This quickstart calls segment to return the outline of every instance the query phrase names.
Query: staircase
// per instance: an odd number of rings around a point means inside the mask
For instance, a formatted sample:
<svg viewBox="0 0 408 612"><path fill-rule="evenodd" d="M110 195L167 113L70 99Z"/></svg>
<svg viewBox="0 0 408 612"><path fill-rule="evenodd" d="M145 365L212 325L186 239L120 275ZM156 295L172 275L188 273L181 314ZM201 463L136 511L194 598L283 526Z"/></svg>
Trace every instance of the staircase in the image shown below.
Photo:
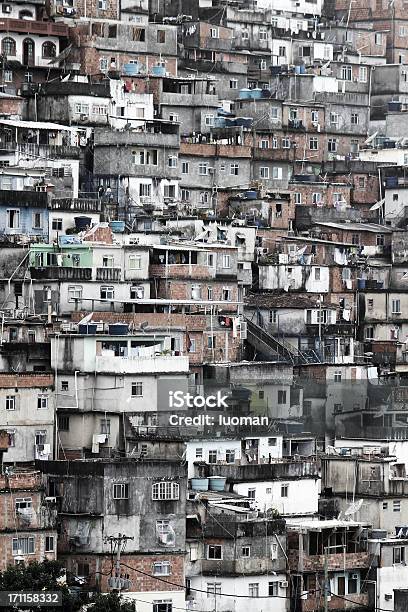
<svg viewBox="0 0 408 612"><path fill-rule="evenodd" d="M247 341L256 351L265 355L268 359L294 365L313 363L322 363L317 354L312 350L304 351L300 351L287 342L282 338L277 338L249 319L245 318L247 325Z"/></svg>

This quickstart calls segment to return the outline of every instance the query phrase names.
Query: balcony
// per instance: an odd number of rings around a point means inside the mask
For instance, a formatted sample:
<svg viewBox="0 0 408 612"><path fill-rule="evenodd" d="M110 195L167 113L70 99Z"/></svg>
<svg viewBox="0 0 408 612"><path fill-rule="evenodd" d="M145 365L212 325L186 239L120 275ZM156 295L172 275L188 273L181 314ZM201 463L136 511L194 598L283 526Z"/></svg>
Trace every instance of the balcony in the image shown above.
<svg viewBox="0 0 408 612"><path fill-rule="evenodd" d="M327 557L328 571L338 571L358 569L368 568L370 564L370 554L362 550L362 552L329 554ZM289 558L289 564L292 571L313 572L320 572L324 571L325 561L325 555L308 555L304 553L300 559L298 551L291 551Z"/></svg>
<svg viewBox="0 0 408 612"><path fill-rule="evenodd" d="M150 271L150 276L156 278L181 278L204 279L210 279L214 277L214 269L208 266L195 264L151 264L149 269Z"/></svg>
<svg viewBox="0 0 408 612"><path fill-rule="evenodd" d="M16 32L24 34L37 34L43 36L47 36L68 37L69 29L67 25L59 23L47 22L31 20L22 20L2 18L0 22L0 32Z"/></svg>
<svg viewBox="0 0 408 612"><path fill-rule="evenodd" d="M49 208L52 210L71 211L76 212L91 213L102 212L102 204L100 199L87 199L79 198L81 199L69 198L55 198L50 201Z"/></svg>
<svg viewBox="0 0 408 612"><path fill-rule="evenodd" d="M92 281L92 268L67 267L50 266L40 268L34 267L30 267L30 272L32 279L41 280L49 280L74 281Z"/></svg>
<svg viewBox="0 0 408 612"><path fill-rule="evenodd" d="M101 281L105 281L116 282L121 280L121 268L111 268L103 267L96 269L96 280Z"/></svg>
<svg viewBox="0 0 408 612"><path fill-rule="evenodd" d="M264 574L275 571L280 570L284 571L285 567L285 560L282 553L282 558L274 561L272 559L264 557L254 558L242 558L234 560L211 560L205 559L201 560L201 571L204 576L218 576L255 575ZM195 567L195 570L200 569Z"/></svg>
<svg viewBox="0 0 408 612"><path fill-rule="evenodd" d="M27 207L47 208L48 202L48 195L46 192L28 191L0 190L0 205L12 205L20 208Z"/></svg>
<svg viewBox="0 0 408 612"><path fill-rule="evenodd" d="M348 594L346 602L343 597L337 597L333 594L329 603L329 609L343 611L343 610L364 609L369 607L369 598L367 593L362 593L358 594ZM315 610L321 609L321 603L322 599L320 595L316 596L308 596L306 600L301 601L301 608L296 608L304 612L315 612Z"/></svg>
<svg viewBox="0 0 408 612"><path fill-rule="evenodd" d="M26 143L9 142L0 144L0 154L4 155L8 153L15 153L23 155L31 156L35 158L56 159L54 158L75 159L79 159L81 151L79 147L60 145L51 145L31 143Z"/></svg>
<svg viewBox="0 0 408 612"><path fill-rule="evenodd" d="M296 153L296 149L286 148L268 148L264 149L259 147L254 149L254 159L256 160L288 162L294 160Z"/></svg>
<svg viewBox="0 0 408 612"><path fill-rule="evenodd" d="M123 375L124 373L135 374L164 373L188 373L189 369L189 358L182 356L159 355L151 358L131 357L96 356L96 371L100 373L115 373Z"/></svg>

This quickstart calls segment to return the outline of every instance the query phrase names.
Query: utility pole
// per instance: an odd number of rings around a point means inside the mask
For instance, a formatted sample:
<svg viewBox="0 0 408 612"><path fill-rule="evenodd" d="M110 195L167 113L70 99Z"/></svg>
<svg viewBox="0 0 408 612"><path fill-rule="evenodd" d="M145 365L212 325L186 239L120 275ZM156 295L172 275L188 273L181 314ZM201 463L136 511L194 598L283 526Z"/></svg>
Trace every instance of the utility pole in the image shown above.
<svg viewBox="0 0 408 612"><path fill-rule="evenodd" d="M116 545L116 553L115 570L114 568L115 575L110 577L108 580L108 584L112 590L119 593L123 589L129 589L131 585L131 581L127 579L121 577L121 571L120 566L121 554L128 540L133 540L134 538L119 533L118 536L108 536L104 540L111 543L111 549L114 550Z"/></svg>
<svg viewBox="0 0 408 612"><path fill-rule="evenodd" d="M325 549L324 554L324 612L328 612L328 583L329 585L328 576L328 562L327 549Z"/></svg>

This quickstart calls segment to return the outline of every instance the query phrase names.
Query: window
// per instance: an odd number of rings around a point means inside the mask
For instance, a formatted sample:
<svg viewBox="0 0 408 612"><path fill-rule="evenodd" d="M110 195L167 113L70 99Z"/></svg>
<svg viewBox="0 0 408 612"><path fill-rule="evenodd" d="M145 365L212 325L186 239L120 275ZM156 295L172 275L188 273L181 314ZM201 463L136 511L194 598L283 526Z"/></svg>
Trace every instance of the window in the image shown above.
<svg viewBox="0 0 408 612"><path fill-rule="evenodd" d="M90 576L89 575L89 563L77 562L77 576L82 577Z"/></svg>
<svg viewBox="0 0 408 612"><path fill-rule="evenodd" d="M349 574L347 583L349 584L347 586L348 590L348 594L355 594L357 593L358 581L356 574Z"/></svg>
<svg viewBox="0 0 408 612"><path fill-rule="evenodd" d="M333 152L333 153L337 151L337 140L334 138L329 138L328 141L328 152Z"/></svg>
<svg viewBox="0 0 408 612"><path fill-rule="evenodd" d="M259 172L259 178L262 179L269 179L269 167L260 167Z"/></svg>
<svg viewBox="0 0 408 612"><path fill-rule="evenodd" d="M215 118L213 114L208 114L206 115L205 116L205 121L204 121L206 126L209 127L213 127L214 125L214 120Z"/></svg>
<svg viewBox="0 0 408 612"><path fill-rule="evenodd" d="M238 80L236 79L230 79L229 85L230 87L230 89L237 89L238 87Z"/></svg>
<svg viewBox="0 0 408 612"><path fill-rule="evenodd" d="M13 81L13 72L10 70L4 70L4 82L8 83L12 83Z"/></svg>
<svg viewBox="0 0 408 612"><path fill-rule="evenodd" d="M32 499L31 497L28 497L24 498L15 498L15 509L16 511L21 510L32 509Z"/></svg>
<svg viewBox="0 0 408 612"><path fill-rule="evenodd" d="M56 218L52 219L52 230L58 231L62 231L63 223L63 222L62 218Z"/></svg>
<svg viewBox="0 0 408 612"><path fill-rule="evenodd" d="M211 597L219 595L221 595L221 583L207 583L207 597Z"/></svg>
<svg viewBox="0 0 408 612"><path fill-rule="evenodd" d="M217 451L215 450L209 450L208 455L208 462L209 464L213 464L217 463Z"/></svg>
<svg viewBox="0 0 408 612"><path fill-rule="evenodd" d="M262 390L261 389L258 393L258 398L260 399L264 399L265 395L264 396L264 391Z"/></svg>
<svg viewBox="0 0 408 612"><path fill-rule="evenodd" d="M351 124L354 125L358 125L359 123L359 115L356 113L351 113Z"/></svg>
<svg viewBox="0 0 408 612"><path fill-rule="evenodd" d="M189 353L196 353L196 339L190 338L190 342L188 350Z"/></svg>
<svg viewBox="0 0 408 612"><path fill-rule="evenodd" d="M352 80L352 66L350 65L343 65L341 69L341 80L350 81Z"/></svg>
<svg viewBox="0 0 408 612"><path fill-rule="evenodd" d="M20 227L20 209L8 209L7 212L7 225L9 229L19 229Z"/></svg>
<svg viewBox="0 0 408 612"><path fill-rule="evenodd" d="M133 163L137 165L158 165L158 153L157 149L152 149L150 150L138 150L132 151L132 155Z"/></svg>
<svg viewBox="0 0 408 612"><path fill-rule="evenodd" d="M110 255L108 256L103 256L102 261L102 267L107 268L113 268L114 266L114 257Z"/></svg>
<svg viewBox="0 0 408 612"><path fill-rule="evenodd" d="M141 270L141 262L142 260L141 255L131 255L129 256L128 265L129 269L134 270Z"/></svg>
<svg viewBox="0 0 408 612"><path fill-rule="evenodd" d="M383 38L381 33L377 32L375 34L375 44L380 46L382 43Z"/></svg>
<svg viewBox="0 0 408 612"><path fill-rule="evenodd" d="M272 581L274 582L269 582L268 587L268 593L270 597L277 597L279 594L279 585L278 581Z"/></svg>
<svg viewBox="0 0 408 612"><path fill-rule="evenodd" d="M401 501L399 500L394 500L393 503L393 512L400 512L401 510Z"/></svg>
<svg viewBox="0 0 408 612"><path fill-rule="evenodd" d="M151 195L151 184L149 183L143 183L139 184L139 196L142 197L150 197Z"/></svg>
<svg viewBox="0 0 408 612"><path fill-rule="evenodd" d="M366 83L368 78L368 70L367 66L359 66L359 71L358 80L361 82Z"/></svg>
<svg viewBox="0 0 408 612"><path fill-rule="evenodd" d="M15 447L16 430L14 429L8 429L7 431L8 437L8 441L9 447Z"/></svg>
<svg viewBox="0 0 408 612"><path fill-rule="evenodd" d="M207 550L207 559L212 560L221 560L222 558L222 546L220 545L208 545Z"/></svg>
<svg viewBox="0 0 408 612"><path fill-rule="evenodd" d="M289 485L287 484L282 484L281 487L281 497L286 498L288 497L288 491Z"/></svg>
<svg viewBox="0 0 408 612"><path fill-rule="evenodd" d="M153 563L153 575L158 576L167 576L171 575L171 566L170 561L159 561L161 562L157 562Z"/></svg>
<svg viewBox="0 0 408 612"><path fill-rule="evenodd" d="M259 583L249 583L248 588L249 596L254 598L259 597Z"/></svg>
<svg viewBox="0 0 408 612"><path fill-rule="evenodd" d="M35 445L40 447L46 444L47 440L47 431L45 430L39 430L35 431Z"/></svg>
<svg viewBox="0 0 408 612"><path fill-rule="evenodd" d="M203 448L196 448L195 453L196 460L197 459L202 459L203 457Z"/></svg>
<svg viewBox="0 0 408 612"><path fill-rule="evenodd" d="M215 335L209 335L208 338L208 348L211 349L215 349L216 347L216 339Z"/></svg>
<svg viewBox="0 0 408 612"><path fill-rule="evenodd" d="M231 259L230 255L226 254L223 254L222 261L222 267L225 269L229 269L231 266Z"/></svg>
<svg viewBox="0 0 408 612"><path fill-rule="evenodd" d="M100 295L101 299L112 300L114 299L115 294L114 287L112 286L101 286L100 291Z"/></svg>
<svg viewBox="0 0 408 612"><path fill-rule="evenodd" d="M143 395L143 383L141 382L132 382L131 389L131 393L132 397L142 397Z"/></svg>
<svg viewBox="0 0 408 612"><path fill-rule="evenodd" d="M169 156L168 159L168 167L172 168L176 168L178 163L178 158L175 156Z"/></svg>
<svg viewBox="0 0 408 612"><path fill-rule="evenodd" d="M286 404L286 398L287 394L286 390L278 390L278 404Z"/></svg>
<svg viewBox="0 0 408 612"><path fill-rule="evenodd" d="M82 298L82 293L83 289L82 286L68 286L68 302L72 302L83 299Z"/></svg>
<svg viewBox="0 0 408 612"><path fill-rule="evenodd" d="M264 150L269 148L269 140L267 139L261 139L259 144L259 148L264 149Z"/></svg>
<svg viewBox="0 0 408 612"><path fill-rule="evenodd" d="M321 279L321 269L316 267L314 270L315 281L320 281Z"/></svg>
<svg viewBox="0 0 408 612"><path fill-rule="evenodd" d="M32 228L35 229L42 229L42 213L36 212L35 211L32 215Z"/></svg>
<svg viewBox="0 0 408 612"><path fill-rule="evenodd" d="M92 108L92 113L93 115L102 116L107 116L108 114L108 106L106 105L93 105Z"/></svg>
<svg viewBox="0 0 408 612"><path fill-rule="evenodd" d="M161 44L164 44L166 41L166 31L164 30L158 30L157 33L157 42Z"/></svg>
<svg viewBox="0 0 408 612"><path fill-rule="evenodd" d="M278 56L281 57L286 57L286 47L284 46L279 46L278 51Z"/></svg>
<svg viewBox="0 0 408 612"><path fill-rule="evenodd" d="M230 175L238 176L239 174L239 164L237 163L231 163L230 166Z"/></svg>
<svg viewBox="0 0 408 612"><path fill-rule="evenodd" d="M370 340L374 338L374 328L373 326L369 326L365 328L365 338L368 340Z"/></svg>
<svg viewBox="0 0 408 612"><path fill-rule="evenodd" d="M275 437L271 438L268 438L268 446L276 446L277 444L277 438Z"/></svg>
<svg viewBox="0 0 408 612"><path fill-rule="evenodd" d="M228 303L231 299L231 289L223 287L222 292L222 300L224 301L228 301Z"/></svg>
<svg viewBox="0 0 408 612"><path fill-rule="evenodd" d="M397 547L393 547L393 564L405 564L405 547L403 546L399 546Z"/></svg>
<svg viewBox="0 0 408 612"><path fill-rule="evenodd" d="M208 174L208 164L204 162L200 162L202 163L199 163L199 175L203 176Z"/></svg>
<svg viewBox="0 0 408 612"><path fill-rule="evenodd" d="M13 538L12 543L12 552L13 556L20 555L34 554L35 550L34 545L34 539L33 535L28 537L23 537Z"/></svg>
<svg viewBox="0 0 408 612"><path fill-rule="evenodd" d="M101 10L106 10L107 8L107 0L98 0L98 9Z"/></svg>
<svg viewBox="0 0 408 612"><path fill-rule="evenodd" d="M254 488L249 488L247 492L247 498L255 500L256 498L256 489Z"/></svg>
<svg viewBox="0 0 408 612"><path fill-rule="evenodd" d="M284 148L289 149L291 145L290 139L286 137L284 138L282 138L282 148Z"/></svg>
<svg viewBox="0 0 408 612"><path fill-rule="evenodd" d="M54 536L46 536L45 539L45 552L54 552L55 548L54 540Z"/></svg>
<svg viewBox="0 0 408 612"><path fill-rule="evenodd" d="M7 395L5 399L5 409L9 411L14 411L16 408L16 396L14 395Z"/></svg>
<svg viewBox="0 0 408 612"><path fill-rule="evenodd" d="M48 395L47 395L42 394L37 397L37 409L48 409Z"/></svg>
<svg viewBox="0 0 408 612"><path fill-rule="evenodd" d="M127 483L115 483L113 486L113 499L118 499L116 500L125 499L129 499L129 484Z"/></svg>
<svg viewBox="0 0 408 612"><path fill-rule="evenodd" d="M28 72L24 74L24 82L29 83L31 83L33 79L33 77L32 73Z"/></svg>
<svg viewBox="0 0 408 612"><path fill-rule="evenodd" d="M249 558L250 556L250 546L243 546L241 550L241 556L244 558Z"/></svg>
<svg viewBox="0 0 408 612"><path fill-rule="evenodd" d="M168 481L161 481L163 482L154 483L152 486L152 500L179 500L179 484L174 482Z"/></svg>
<svg viewBox="0 0 408 612"><path fill-rule="evenodd" d="M100 419L100 434L103 434L110 435L110 423L111 423L110 419L105 418L101 418L103 419Z"/></svg>
<svg viewBox="0 0 408 612"><path fill-rule="evenodd" d="M388 508L388 502L383 502L382 506L383 510L387 510Z"/></svg>
<svg viewBox="0 0 408 612"><path fill-rule="evenodd" d="M330 124L334 125L338 125L339 121L339 117L338 113L335 112L331 112L330 115Z"/></svg>
<svg viewBox="0 0 408 612"><path fill-rule="evenodd" d="M395 314L401 314L401 310L400 299L392 299L392 313Z"/></svg>
<svg viewBox="0 0 408 612"><path fill-rule="evenodd" d="M398 193L393 193L393 201L397 201L399 200L399 196Z"/></svg>
<svg viewBox="0 0 408 612"><path fill-rule="evenodd" d="M309 149L312 150L318 150L318 138L316 137L311 137L309 140Z"/></svg>
<svg viewBox="0 0 408 612"><path fill-rule="evenodd" d="M229 450L226 450L226 463L231 464L235 463L235 450L231 449L227 449Z"/></svg>
<svg viewBox="0 0 408 612"><path fill-rule="evenodd" d="M189 162L187 162L183 161L182 164L181 170L182 174L188 174L189 172Z"/></svg>
<svg viewBox="0 0 408 612"><path fill-rule="evenodd" d="M258 36L259 40L267 40L268 36L268 33L266 28L260 28L259 31Z"/></svg>
<svg viewBox="0 0 408 612"><path fill-rule="evenodd" d="M58 429L61 431L69 431L69 416L65 415L59 415L58 418Z"/></svg>
<svg viewBox="0 0 408 612"><path fill-rule="evenodd" d="M15 56L16 54L16 43L14 39L10 37L7 37L2 40L2 46L1 44L3 56L4 55L9 56Z"/></svg>
<svg viewBox="0 0 408 612"><path fill-rule="evenodd" d="M384 246L385 242L385 238L384 234L377 234L376 238L376 242L377 246Z"/></svg>
<svg viewBox="0 0 408 612"><path fill-rule="evenodd" d="M57 54L56 51L56 46L53 42L49 41L47 41L42 44L42 57L45 58L55 58Z"/></svg>
<svg viewBox="0 0 408 612"><path fill-rule="evenodd" d="M278 167L273 167L272 170L272 178L275 179L279 180L282 179L282 168Z"/></svg>

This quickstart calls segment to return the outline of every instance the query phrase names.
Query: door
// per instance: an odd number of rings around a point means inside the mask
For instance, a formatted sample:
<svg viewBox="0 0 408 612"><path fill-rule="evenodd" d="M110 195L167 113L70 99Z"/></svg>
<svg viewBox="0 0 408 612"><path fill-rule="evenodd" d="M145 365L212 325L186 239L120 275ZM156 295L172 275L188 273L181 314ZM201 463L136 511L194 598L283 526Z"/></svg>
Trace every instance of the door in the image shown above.
<svg viewBox="0 0 408 612"><path fill-rule="evenodd" d="M35 44L33 40L29 38L25 38L23 42L23 65L28 66L33 66L35 62Z"/></svg>

